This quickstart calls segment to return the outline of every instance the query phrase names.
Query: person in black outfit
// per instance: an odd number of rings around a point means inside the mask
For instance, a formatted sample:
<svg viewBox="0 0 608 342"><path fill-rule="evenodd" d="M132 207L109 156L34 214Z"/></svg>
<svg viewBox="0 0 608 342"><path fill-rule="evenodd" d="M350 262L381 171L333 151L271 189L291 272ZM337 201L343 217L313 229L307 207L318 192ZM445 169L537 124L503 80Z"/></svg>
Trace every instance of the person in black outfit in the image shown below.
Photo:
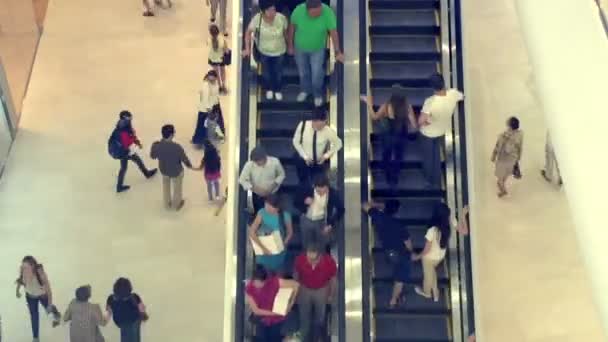
<svg viewBox="0 0 608 342"><path fill-rule="evenodd" d="M148 316L146 312L145 306L140 296L133 292L131 282L126 278L120 278L116 280L113 289L113 294L108 297L106 309L109 316L113 316L114 323L120 328L121 342L141 342L141 325L142 321L146 321Z"/></svg>
<svg viewBox="0 0 608 342"><path fill-rule="evenodd" d="M363 209L370 217L389 262L394 267L394 282L391 299L388 307L393 308L403 303L403 291L404 283L410 280L410 275L411 253L413 253L413 247L408 230L404 226L394 215L399 211L400 204L397 200L389 200L385 203L363 203Z"/></svg>
<svg viewBox="0 0 608 342"><path fill-rule="evenodd" d="M296 201L296 208L301 212L300 225L303 244L305 248L310 244L314 242L319 242L327 247L330 244L334 230L344 215L345 210L344 205L339 192L329 186L329 181L325 175L320 174L315 177L312 187L302 188Z"/></svg>
<svg viewBox="0 0 608 342"><path fill-rule="evenodd" d="M144 176L149 179L155 175L157 171L157 169L148 170L136 151L137 148L141 149L142 145L136 134L136 133L132 126L132 114L128 111L122 111L119 115L119 120L116 125L115 134L117 134L122 146L125 151L124 156L120 160L120 167L118 175L116 191L119 193L130 189L130 186L124 184L124 180L127 170L129 160L133 161L138 167Z"/></svg>

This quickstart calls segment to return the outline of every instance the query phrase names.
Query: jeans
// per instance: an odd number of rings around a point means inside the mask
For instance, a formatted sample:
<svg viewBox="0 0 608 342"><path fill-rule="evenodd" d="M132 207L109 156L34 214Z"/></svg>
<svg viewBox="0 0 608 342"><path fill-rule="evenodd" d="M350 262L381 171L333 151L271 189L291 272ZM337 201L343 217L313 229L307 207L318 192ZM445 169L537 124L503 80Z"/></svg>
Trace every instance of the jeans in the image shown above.
<svg viewBox="0 0 608 342"><path fill-rule="evenodd" d="M383 141L382 145L383 151L382 153L383 167L388 184L398 184L400 169L399 164L403 157L407 137L390 134L383 135Z"/></svg>
<svg viewBox="0 0 608 342"><path fill-rule="evenodd" d="M141 321L137 321L129 324L126 324L120 327L120 335L121 337L120 342L141 342Z"/></svg>
<svg viewBox="0 0 608 342"><path fill-rule="evenodd" d="M441 160L440 151L444 141L444 136L434 137L428 137L420 133L420 139L422 156L423 170L427 181L432 186L439 186L441 181Z"/></svg>
<svg viewBox="0 0 608 342"><path fill-rule="evenodd" d="M130 160L134 162L139 168L142 173L145 177L149 177L151 171L148 170L141 159L137 154L133 154L120 159L120 168L117 182L117 186L120 187L124 185L124 180L128 167L128 161Z"/></svg>
<svg viewBox="0 0 608 342"><path fill-rule="evenodd" d="M181 205L182 200L183 202L182 193L182 182L184 173L182 172L178 177L170 177L163 175L162 177L163 199L164 204L167 209L173 208L178 209ZM173 184L173 194L171 188Z"/></svg>
<svg viewBox="0 0 608 342"><path fill-rule="evenodd" d="M219 190L220 184L219 178L215 180L206 180L207 184L207 189L209 201L211 201L215 199L220 196Z"/></svg>
<svg viewBox="0 0 608 342"><path fill-rule="evenodd" d="M316 98L323 97L323 92L325 76L325 63L326 50L322 49L314 52L310 52L302 51L296 48L295 51L295 58L299 74L301 91L312 95Z"/></svg>
<svg viewBox="0 0 608 342"><path fill-rule="evenodd" d="M283 334L282 332L283 322L279 322L281 323L276 323L269 326L262 323L258 324L257 323L255 341L258 342L283 342Z"/></svg>
<svg viewBox="0 0 608 342"><path fill-rule="evenodd" d="M326 225L326 219L312 220L307 217L305 213L300 216L300 226L302 243L304 248L306 248L312 244L319 244L324 251L331 243L332 239L331 232L328 234L324 234L323 231Z"/></svg>
<svg viewBox="0 0 608 342"><path fill-rule="evenodd" d="M57 309L54 305L49 305L48 297L45 295L38 297L34 297L26 294L26 300L30 315L31 321L31 326L33 338L39 338L39 303L46 311L54 316L54 320L59 321L60 319L60 315Z"/></svg>
<svg viewBox="0 0 608 342"><path fill-rule="evenodd" d="M262 71L263 87L267 90L275 92L280 92L282 88L282 80L284 61L284 55L276 56L267 56L260 53L260 63L262 66Z"/></svg>

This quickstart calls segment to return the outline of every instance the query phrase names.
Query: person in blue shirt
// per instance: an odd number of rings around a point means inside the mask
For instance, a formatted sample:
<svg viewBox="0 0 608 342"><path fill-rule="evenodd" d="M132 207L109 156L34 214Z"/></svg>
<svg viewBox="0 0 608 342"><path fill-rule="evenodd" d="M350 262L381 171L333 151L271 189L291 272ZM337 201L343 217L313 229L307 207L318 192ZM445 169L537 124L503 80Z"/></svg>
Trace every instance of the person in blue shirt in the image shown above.
<svg viewBox="0 0 608 342"><path fill-rule="evenodd" d="M413 247L409 233L405 226L394 216L398 211L400 206L399 202L395 200L389 200L384 203L376 203L372 202L363 204L362 209L370 216L373 226L376 231L387 258L394 268L394 282L389 307L394 308L398 305L403 304L404 300L403 291L404 285L410 278L410 273L411 255L413 252Z"/></svg>

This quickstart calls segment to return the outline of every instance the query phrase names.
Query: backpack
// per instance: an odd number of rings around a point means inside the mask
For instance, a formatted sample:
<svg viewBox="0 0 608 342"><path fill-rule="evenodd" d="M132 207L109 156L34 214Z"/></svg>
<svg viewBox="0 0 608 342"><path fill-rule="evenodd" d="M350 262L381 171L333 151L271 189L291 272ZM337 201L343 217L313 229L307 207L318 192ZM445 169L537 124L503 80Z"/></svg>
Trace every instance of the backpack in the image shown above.
<svg viewBox="0 0 608 342"><path fill-rule="evenodd" d="M110 136L108 140L108 152L111 157L115 159L122 159L128 154L128 150L124 148L120 140L120 135L118 129L114 129Z"/></svg>

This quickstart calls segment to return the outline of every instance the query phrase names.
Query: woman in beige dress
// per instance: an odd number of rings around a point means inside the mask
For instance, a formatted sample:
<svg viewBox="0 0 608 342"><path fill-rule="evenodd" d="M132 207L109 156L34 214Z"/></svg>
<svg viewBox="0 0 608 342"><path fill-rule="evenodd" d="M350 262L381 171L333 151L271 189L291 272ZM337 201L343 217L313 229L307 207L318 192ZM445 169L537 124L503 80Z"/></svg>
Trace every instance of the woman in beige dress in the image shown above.
<svg viewBox="0 0 608 342"><path fill-rule="evenodd" d="M104 326L107 324L109 317L103 314L99 304L88 303L88 301L91 296L91 287L88 285L77 288L76 292L76 297L69 305L64 315L64 322L70 321L70 342L104 342L105 340L100 330L99 325Z"/></svg>
<svg viewBox="0 0 608 342"><path fill-rule="evenodd" d="M519 121L516 117L512 117L507 120L507 130L501 134L499 136L492 154L492 160L495 164L495 176L497 177L498 197L502 197L507 194L506 187L506 181L513 173L515 166L521 159L523 143L523 133L519 128Z"/></svg>

